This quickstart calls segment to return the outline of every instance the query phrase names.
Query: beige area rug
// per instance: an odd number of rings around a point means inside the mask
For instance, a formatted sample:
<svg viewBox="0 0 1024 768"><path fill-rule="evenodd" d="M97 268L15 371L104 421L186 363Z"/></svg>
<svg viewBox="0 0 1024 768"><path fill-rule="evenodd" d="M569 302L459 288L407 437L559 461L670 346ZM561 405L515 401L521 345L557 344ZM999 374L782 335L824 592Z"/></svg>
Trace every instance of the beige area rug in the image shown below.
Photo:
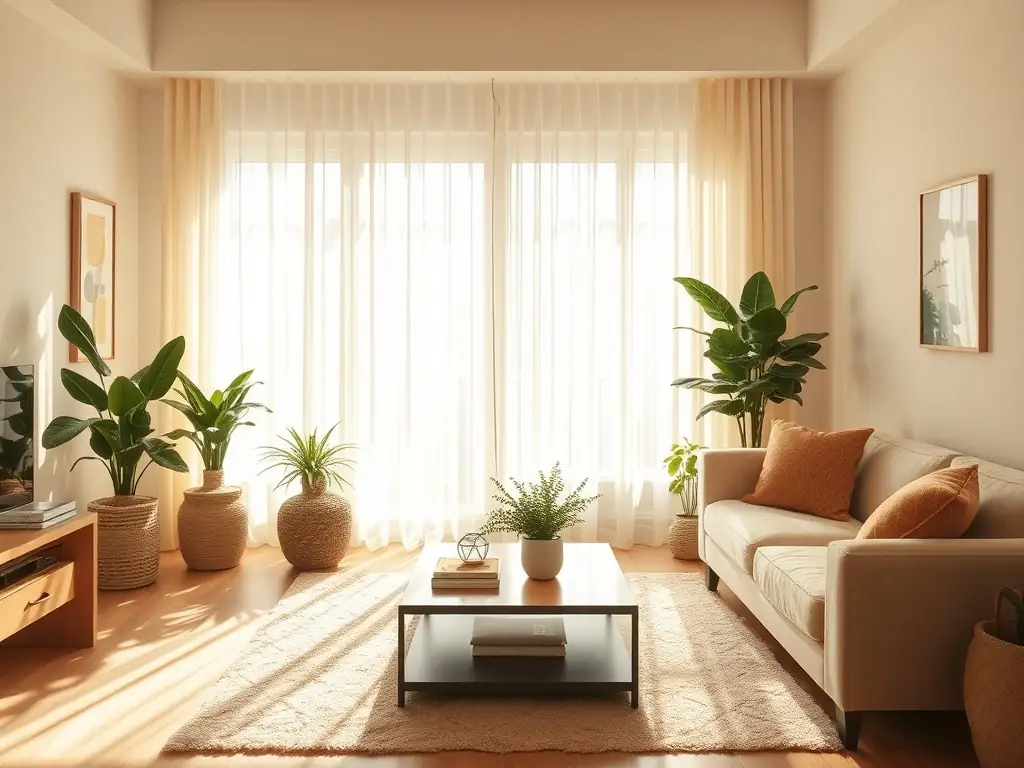
<svg viewBox="0 0 1024 768"><path fill-rule="evenodd" d="M405 709L396 707L396 608L407 581L401 574L310 573L299 576L246 648L216 684L202 710L169 740L165 752L307 754L358 753L381 754L471 750L500 753L542 750L573 752L690 752L779 750L838 751L842 748L830 718L777 662L763 642L693 574L648 574L628 576L641 609L641 708L632 710L625 695L596 699L515 700L474 699L458 700L410 692Z"/></svg>

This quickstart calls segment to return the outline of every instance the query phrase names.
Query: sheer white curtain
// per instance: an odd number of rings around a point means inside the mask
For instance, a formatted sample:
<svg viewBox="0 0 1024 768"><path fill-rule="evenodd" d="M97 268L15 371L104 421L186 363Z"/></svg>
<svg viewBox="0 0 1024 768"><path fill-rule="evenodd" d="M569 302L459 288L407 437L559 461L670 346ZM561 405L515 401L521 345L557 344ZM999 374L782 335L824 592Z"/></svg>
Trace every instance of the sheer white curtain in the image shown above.
<svg viewBox="0 0 1024 768"><path fill-rule="evenodd" d="M397 540L409 547L479 528L489 504L492 477L528 477L560 460L568 483L590 477L592 490L603 494L573 538L607 540L619 546L661 542L675 508L660 460L678 434L692 432L692 403L668 385L699 353L696 342L671 328L689 319L690 308L671 277L691 273L686 164L689 89L681 85L569 85L407 84L227 83L222 95L224 166L220 246L203 299L210 387L224 385L242 369L255 368L263 399L275 413L236 435L226 470L246 487L252 518L251 542L276 542L276 509L287 492L271 490L276 478L258 474L257 448L288 427L325 429L338 422L337 439L359 444L353 491L357 541L375 547Z"/></svg>

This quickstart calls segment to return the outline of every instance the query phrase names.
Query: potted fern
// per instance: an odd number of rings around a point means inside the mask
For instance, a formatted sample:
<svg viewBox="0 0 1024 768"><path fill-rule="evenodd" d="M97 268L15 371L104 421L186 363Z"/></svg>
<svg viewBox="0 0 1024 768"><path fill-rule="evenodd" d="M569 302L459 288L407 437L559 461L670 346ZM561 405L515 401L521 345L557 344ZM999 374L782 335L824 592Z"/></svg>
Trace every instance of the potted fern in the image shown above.
<svg viewBox="0 0 1024 768"><path fill-rule="evenodd" d="M58 317L58 331L88 360L99 379L97 383L69 368L61 369L61 382L73 399L94 409L96 415L85 419L60 415L51 421L42 434L41 445L48 450L56 448L87 432L93 456L82 456L71 465L71 472L82 461L100 461L110 478L114 495L90 502L89 509L98 515L98 586L102 589L130 589L151 584L156 580L159 567L159 524L156 498L138 495L138 485L143 475L153 464L183 474L189 470L172 443L152 435L149 404L165 396L172 386L185 349L185 339L179 336L163 346L150 364L130 377L115 376L107 387L105 379L113 373L98 351L94 333L80 313L65 304ZM146 462L140 471L139 465L145 458Z"/></svg>
<svg viewBox="0 0 1024 768"><path fill-rule="evenodd" d="M685 560L694 560L698 559L697 536L697 486L698 472L697 463L698 453L703 447L684 437L682 444L675 443L663 462L670 477L669 492L679 497L682 508L669 528L668 537L670 548L675 558Z"/></svg>
<svg viewBox="0 0 1024 768"><path fill-rule="evenodd" d="M976 753L983 768L1015 768L1024 765L1024 742L1020 735L1021 716L1024 711L1024 595L1019 591L1004 587L997 598L995 621L981 622L975 626L973 638L968 650L964 682L964 704ZM1005 605L1010 607L1011 618L1005 621L1001 611Z"/></svg>
<svg viewBox="0 0 1024 768"><path fill-rule="evenodd" d="M254 426L254 422L245 420L246 415L253 409L269 410L265 405L246 400L251 389L261 382L250 382L253 370L238 375L224 390L216 390L208 398L189 377L179 371L177 377L181 387L174 390L181 400L165 399L161 401L182 413L189 421L191 429L177 429L166 436L172 439L188 439L196 446L204 463L203 486L186 490L178 512L177 523L180 551L188 567L194 570L222 570L237 566L246 548L248 532L248 511L243 500L241 487L224 484L224 462L235 431L240 427Z"/></svg>
<svg viewBox="0 0 1024 768"><path fill-rule="evenodd" d="M587 483L587 478L560 503L559 499L565 490L560 464L556 463L549 473L539 472L539 483L521 482L512 477L511 482L519 494L513 497L501 482L491 477L499 492L493 497L499 506L490 513L480 533L515 533L521 540L521 559L524 572L533 580L549 580L555 578L561 570L564 556L561 532L583 522L582 514L588 505L601 496L582 497L581 493Z"/></svg>
<svg viewBox="0 0 1024 768"><path fill-rule="evenodd" d="M345 557L350 542L352 525L351 506L345 498L328 490L332 486L352 486L340 473L340 469L352 469L354 462L345 456L354 446L350 444L331 445L330 440L336 424L320 439L316 430L304 436L290 427L282 447L268 446L264 448L263 461L268 464L263 471L284 470L284 475L275 488L285 487L295 480L300 480L301 492L288 498L279 508L277 526L280 544L286 559L296 568L307 570L334 568Z"/></svg>

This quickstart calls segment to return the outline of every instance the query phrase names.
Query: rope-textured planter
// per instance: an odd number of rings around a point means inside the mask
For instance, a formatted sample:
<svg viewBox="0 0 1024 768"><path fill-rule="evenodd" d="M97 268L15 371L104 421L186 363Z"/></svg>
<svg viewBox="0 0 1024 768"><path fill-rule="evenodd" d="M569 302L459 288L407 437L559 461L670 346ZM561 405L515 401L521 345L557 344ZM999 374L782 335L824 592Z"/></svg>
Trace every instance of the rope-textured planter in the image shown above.
<svg viewBox="0 0 1024 768"><path fill-rule="evenodd" d="M143 496L113 496L88 503L89 510L98 515L98 587L105 590L120 590L137 588L151 584L156 580L159 568L159 524L156 498Z"/></svg>
<svg viewBox="0 0 1024 768"><path fill-rule="evenodd" d="M669 528L668 535L669 546L675 558L683 560L698 560L698 518L694 516L677 515Z"/></svg>
<svg viewBox="0 0 1024 768"><path fill-rule="evenodd" d="M333 568L344 558L350 542L352 526L351 505L341 496L327 491L323 483L311 487L304 482L302 492L289 498L281 505L278 515L277 527L280 544L286 559L297 568L305 570L315 570Z"/></svg>
<svg viewBox="0 0 1024 768"><path fill-rule="evenodd" d="M223 470L206 470L202 487L189 489L184 492L184 499L179 509L177 521L179 544L182 556L189 568L195 570L221 570L236 567L244 553L247 544L248 514L242 499L241 487L223 485Z"/></svg>
<svg viewBox="0 0 1024 768"><path fill-rule="evenodd" d="M964 703L976 753L983 768L1018 768L1024 765L1024 739L1021 735L1021 714L1024 710L1024 646L1002 640L994 635L996 624L990 621L977 624L967 655L964 680Z"/></svg>

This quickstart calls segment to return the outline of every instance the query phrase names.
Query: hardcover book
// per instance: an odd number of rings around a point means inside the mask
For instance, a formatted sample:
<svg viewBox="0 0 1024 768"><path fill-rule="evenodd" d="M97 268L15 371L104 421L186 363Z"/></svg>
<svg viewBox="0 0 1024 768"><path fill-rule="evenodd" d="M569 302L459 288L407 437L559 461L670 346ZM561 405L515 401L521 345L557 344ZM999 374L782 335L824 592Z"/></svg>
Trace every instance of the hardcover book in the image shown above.
<svg viewBox="0 0 1024 768"><path fill-rule="evenodd" d="M482 561L470 563L465 562L457 558L439 558L433 575L433 579L499 579L499 563L498 558L488 558Z"/></svg>
<svg viewBox="0 0 1024 768"><path fill-rule="evenodd" d="M564 622L561 617L520 617L498 616L477 616L474 620L473 632L471 642L473 646L535 647L540 646L556 647L563 646L566 642Z"/></svg>
<svg viewBox="0 0 1024 768"><path fill-rule="evenodd" d="M434 578L431 582L432 589L439 590L468 590L472 589L491 590L498 590L500 582L496 579L442 579Z"/></svg>
<svg viewBox="0 0 1024 768"><path fill-rule="evenodd" d="M566 654L565 645L549 646L497 646L475 645L471 654L475 657L517 657L564 658Z"/></svg>

